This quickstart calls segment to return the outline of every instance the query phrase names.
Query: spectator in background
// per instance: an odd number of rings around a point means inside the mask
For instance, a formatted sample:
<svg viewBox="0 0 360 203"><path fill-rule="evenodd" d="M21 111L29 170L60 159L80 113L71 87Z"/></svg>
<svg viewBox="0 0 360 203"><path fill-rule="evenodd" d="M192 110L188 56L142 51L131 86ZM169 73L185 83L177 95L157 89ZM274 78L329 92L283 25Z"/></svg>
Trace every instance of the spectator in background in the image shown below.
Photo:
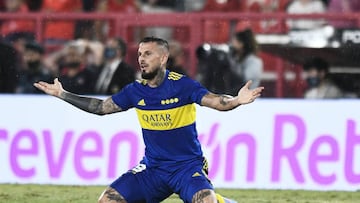
<svg viewBox="0 0 360 203"><path fill-rule="evenodd" d="M53 77L50 72L49 69L44 66L42 62L44 51L43 47L39 44L35 42L28 42L25 46L25 51L23 56L25 64L24 69L19 72L19 79L16 90L16 93L25 93L36 94L43 93L33 86L34 83L40 81L46 81L50 82L53 81Z"/></svg>
<svg viewBox="0 0 360 203"><path fill-rule="evenodd" d="M292 14L307 14L322 13L326 12L326 8L324 3L320 0L294 0L293 2L289 4L287 11L287 13ZM289 29L313 29L318 28L326 24L326 22L322 20L316 20L310 19L304 20L298 19L300 20L288 20L287 22Z"/></svg>
<svg viewBox="0 0 360 203"><path fill-rule="evenodd" d="M246 30L235 33L231 41L231 46L229 58L230 64L230 68L232 73L231 88L231 95L236 95L237 89L245 84L247 80L252 80L252 85L251 83L250 89L256 88L260 85L262 72L263 72L263 62L261 58L257 56L258 46L254 35L251 29L246 29Z"/></svg>
<svg viewBox="0 0 360 203"><path fill-rule="evenodd" d="M113 12L125 14L136 13L139 11L139 7L134 0L99 0L96 6L96 11L100 13L104 13ZM101 22L100 20L95 22L95 31L96 39L97 39L103 42L109 37L114 37L116 33L115 32L114 28L115 28L114 22L102 21ZM134 32L133 31L129 32L131 36L127 36L131 39L133 39Z"/></svg>
<svg viewBox="0 0 360 203"><path fill-rule="evenodd" d="M234 92L230 92L231 88L231 75L230 66L226 50L222 49L221 47L216 45L204 44L196 50L197 55L198 59L198 65L197 70L198 68L197 80L205 87L211 91L215 93L231 94Z"/></svg>
<svg viewBox="0 0 360 203"><path fill-rule="evenodd" d="M15 91L16 86L17 82L17 67L18 63L16 59L17 57L17 53L15 49L11 46L7 44L0 41L0 93L14 93Z"/></svg>
<svg viewBox="0 0 360 203"><path fill-rule="evenodd" d="M183 48L179 42L175 41L171 41L170 43L169 41L169 57L167 63L167 69L171 71L172 71L186 75L187 74L185 69L184 68L186 58L185 60L184 52Z"/></svg>
<svg viewBox="0 0 360 203"><path fill-rule="evenodd" d="M360 10L360 1L358 0L331 0L329 4L328 11L331 13L352 13L359 12ZM357 20L351 20L347 19L345 20L339 20L335 21L335 20L330 21L330 24L337 28L353 28L357 27Z"/></svg>
<svg viewBox="0 0 360 203"><path fill-rule="evenodd" d="M102 63L103 59L103 54L104 46L102 42L96 41L92 41L84 39L76 39L78 40L73 40L67 43L58 50L52 52L48 54L44 59L44 63L47 68L55 75L59 75L62 71L62 63L61 61L67 53L68 46L76 46L81 53L83 61L84 66L95 74L97 74L99 68Z"/></svg>
<svg viewBox="0 0 360 203"><path fill-rule="evenodd" d="M33 41L33 39L26 34L22 33L14 33L8 36L8 37L4 39L4 43L5 42L11 45L16 51L18 56L20 56L17 59L21 64L22 60L22 55L24 54L25 48L25 44L30 41Z"/></svg>
<svg viewBox="0 0 360 203"><path fill-rule="evenodd" d="M64 54L59 61L60 70L60 74L59 79L62 83L64 87L65 87L70 91L76 92L78 94L94 94L93 88L94 90L94 82L96 78L95 74L86 67L85 60L84 56L85 50L82 46L78 46L75 42L70 42L64 49L64 50L60 52Z"/></svg>
<svg viewBox="0 0 360 203"><path fill-rule="evenodd" d="M74 39L75 22L71 20L48 20L45 24L44 33L44 37L47 44L52 45L61 45L64 43ZM81 0L43 0L43 6L42 11L49 13L72 12L81 11Z"/></svg>
<svg viewBox="0 0 360 203"><path fill-rule="evenodd" d="M1 25L1 34L3 38L7 41L10 41L10 38L14 38L14 35L22 35L24 39L25 38L29 40L33 40L34 38L35 28L35 24L34 22L30 20L18 19L8 19L10 20L3 21ZM19 14L28 12L28 9L26 5L23 1L24 0L5 0L5 12L10 13L17 13Z"/></svg>
<svg viewBox="0 0 360 203"><path fill-rule="evenodd" d="M112 38L107 40L104 52L104 63L103 65L95 86L95 94L110 95L120 91L124 87L131 82L135 81L135 72L134 68L129 65L124 61L125 59L127 49L125 43L122 39L118 38Z"/></svg>
<svg viewBox="0 0 360 203"><path fill-rule="evenodd" d="M97 74L99 72L98 70L102 64L103 62L104 45L102 42L98 41L93 41L81 39L77 39L79 40L76 40L77 44L82 47L85 51L84 52L85 63L87 67L93 70L93 72Z"/></svg>
<svg viewBox="0 0 360 203"><path fill-rule="evenodd" d="M303 65L305 73L305 78L307 82L308 88L305 92L304 98L309 99L317 99L334 98L338 98L343 97L342 91L330 80L329 75L329 67L328 63L324 60L320 58L313 58L307 60Z"/></svg>
<svg viewBox="0 0 360 203"><path fill-rule="evenodd" d="M5 43L6 43L13 47L13 53L15 68L16 74L21 70L23 69L25 65L23 56L25 51L25 46L27 42L32 41L32 39L29 35L22 33L13 33L15 34L11 34L6 40ZM17 83L17 78L15 82L16 85ZM0 61L1 64L4 61Z"/></svg>

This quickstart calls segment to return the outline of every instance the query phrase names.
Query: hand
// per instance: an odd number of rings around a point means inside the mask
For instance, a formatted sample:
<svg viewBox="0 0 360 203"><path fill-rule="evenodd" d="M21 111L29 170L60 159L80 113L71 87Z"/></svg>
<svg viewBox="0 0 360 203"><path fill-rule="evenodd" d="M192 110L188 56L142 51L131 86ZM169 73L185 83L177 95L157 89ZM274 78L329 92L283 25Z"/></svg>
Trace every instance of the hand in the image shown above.
<svg viewBox="0 0 360 203"><path fill-rule="evenodd" d="M257 98L261 96L261 92L263 91L264 87L258 87L254 89L250 90L249 88L252 82L250 79L239 91L238 94L237 99L240 105L241 104L247 104L252 102Z"/></svg>
<svg viewBox="0 0 360 203"><path fill-rule="evenodd" d="M54 81L54 84L50 84L42 81L35 83L34 84L35 87L41 90L47 94L58 97L60 97L62 92L64 92L64 90L61 83L59 81L57 77Z"/></svg>

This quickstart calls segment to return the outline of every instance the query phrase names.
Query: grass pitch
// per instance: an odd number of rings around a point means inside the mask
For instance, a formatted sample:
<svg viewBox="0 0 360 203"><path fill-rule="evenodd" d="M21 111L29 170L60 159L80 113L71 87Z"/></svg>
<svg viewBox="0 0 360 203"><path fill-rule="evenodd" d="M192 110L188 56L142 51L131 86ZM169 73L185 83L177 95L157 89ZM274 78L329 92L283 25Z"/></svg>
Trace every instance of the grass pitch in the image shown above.
<svg viewBox="0 0 360 203"><path fill-rule="evenodd" d="M11 184L0 184L0 203L16 203L20 202L25 203L82 203L97 202L98 197L105 188L105 186L69 186L47 185L33 185ZM360 202L360 192L351 192L331 191L327 192L292 190L238 190L220 189L216 191L226 197L234 199L241 203L355 203ZM168 203L178 203L182 202L175 194L163 202Z"/></svg>

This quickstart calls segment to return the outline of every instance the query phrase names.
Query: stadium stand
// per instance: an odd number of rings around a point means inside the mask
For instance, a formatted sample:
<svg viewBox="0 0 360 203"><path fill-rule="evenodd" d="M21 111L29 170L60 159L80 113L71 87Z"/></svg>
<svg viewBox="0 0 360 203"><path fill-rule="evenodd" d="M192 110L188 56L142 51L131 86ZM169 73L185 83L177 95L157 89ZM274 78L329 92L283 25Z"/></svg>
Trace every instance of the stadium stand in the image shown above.
<svg viewBox="0 0 360 203"><path fill-rule="evenodd" d="M197 70L197 60L196 51L198 47L207 42L216 43L228 43L226 36L236 31L246 28L251 28L256 34L256 38L260 46L259 56L264 60L264 73L262 77L263 84L268 86L265 97L301 97L306 86L303 79L302 64L307 57L314 56L320 56L326 59L331 65L331 69L337 81L341 83L343 88L349 91L359 93L360 86L354 78L358 77L359 71L356 60L359 56L359 36L360 14L353 12L342 13L302 14L288 14L284 12L290 0L281 0L275 1L256 1L251 5L238 5L233 7L225 12L211 10L209 6L199 11L192 12L154 13L148 14L132 12L128 13L118 12L74 12L47 13L43 12L29 12L20 14L0 12L0 19L2 23L11 20L30 20L34 23L36 40L42 43L49 53L57 49L46 42L46 31L44 25L54 20L69 21L87 20L108 21L112 25L111 35L122 37L128 44L128 50L127 61L136 68L136 43L141 38L142 30L149 27L160 26L174 28L172 39L180 42L184 50L184 55L187 59L185 65L187 74L196 78ZM352 21L351 27L337 29L328 25L312 30L289 30L285 22L290 19L294 20L301 19L321 19L327 22L338 21ZM223 22L226 28L219 28L213 29L208 22ZM212 37L217 37L220 39L207 40ZM139 28L138 32L134 33L134 28Z"/></svg>

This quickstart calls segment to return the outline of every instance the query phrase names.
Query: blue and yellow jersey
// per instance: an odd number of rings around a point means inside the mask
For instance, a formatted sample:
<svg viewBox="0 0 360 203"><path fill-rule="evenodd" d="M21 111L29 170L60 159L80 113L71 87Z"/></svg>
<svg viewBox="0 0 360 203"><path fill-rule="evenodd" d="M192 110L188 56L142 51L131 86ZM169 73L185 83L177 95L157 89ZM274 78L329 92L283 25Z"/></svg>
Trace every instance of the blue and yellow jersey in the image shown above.
<svg viewBox="0 0 360 203"><path fill-rule="evenodd" d="M158 166L162 164L172 164L183 161L190 160L202 157L202 152L200 144L197 137L197 133L195 121L196 117L196 108L195 103L200 104L203 96L209 92L202 86L198 82L191 79L186 76L173 72L166 71L166 76L161 85L155 88L150 87L146 84L146 80L138 81L130 84L118 93L112 96L113 101L124 110L135 107L139 122L142 128L144 142L146 147L145 150L145 160L148 166Z"/></svg>

